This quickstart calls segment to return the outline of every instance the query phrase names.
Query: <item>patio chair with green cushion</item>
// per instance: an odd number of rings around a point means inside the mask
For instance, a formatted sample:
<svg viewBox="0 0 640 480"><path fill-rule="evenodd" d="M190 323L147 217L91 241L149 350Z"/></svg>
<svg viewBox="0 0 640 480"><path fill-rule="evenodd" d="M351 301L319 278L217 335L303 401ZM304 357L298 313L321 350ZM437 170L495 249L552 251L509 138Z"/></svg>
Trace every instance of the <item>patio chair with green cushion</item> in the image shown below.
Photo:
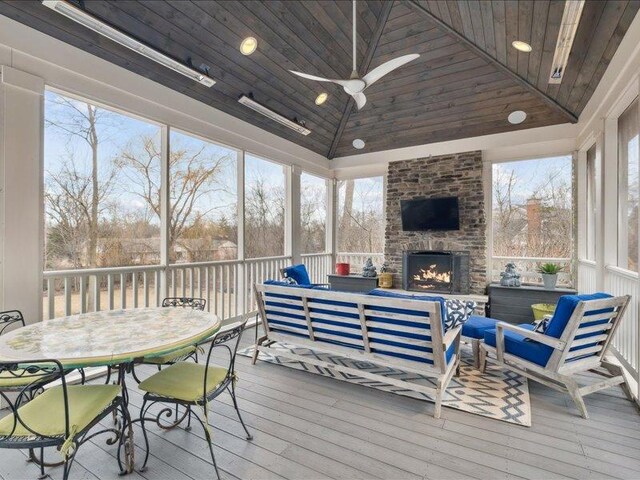
<svg viewBox="0 0 640 480"><path fill-rule="evenodd" d="M560 298L553 316L542 332L536 330L534 325L513 325L498 321L493 329L484 332L484 343L480 345L480 367L483 372L488 360L556 390L569 393L583 418L588 418L583 396L620 384L630 400L632 396L620 366L606 360L605 355L612 339L622 319L630 299L628 295L616 297L603 293L585 295L565 295ZM582 386L577 383L584 380L578 376L587 372L595 373L607 378Z"/></svg>
<svg viewBox="0 0 640 480"><path fill-rule="evenodd" d="M194 346L188 346L172 352L158 356L144 357L141 363L148 365L156 365L160 371L163 365L170 365L178 361L185 360L191 358L197 362L197 348ZM162 303L162 307L183 308L190 308L196 310L204 311L207 303L205 299L192 297L166 297ZM138 384L141 381L133 369L132 373Z"/></svg>
<svg viewBox="0 0 640 480"><path fill-rule="evenodd" d="M19 365L14 362L0 362L0 372L16 378L20 377L25 385L18 393L18 398L14 403L4 391L0 391L0 398L8 405L9 413L0 420L0 448L25 449L32 450L38 448L42 452L45 447L56 447L62 455L64 464L63 479L67 479L76 454L80 446L94 436L103 433L110 433L114 437L106 442L112 444L119 440L117 458L120 471L125 471L119 457L124 437L124 429L128 427L130 420L121 395L121 387L117 385L67 385L63 366L56 360L34 360L23 362ZM96 432L90 431L102 418L119 409L124 419L120 429L108 428ZM48 381L59 380L60 384L50 388L32 399L28 399L35 385L41 385L45 377ZM44 462L39 462L40 472L44 479Z"/></svg>
<svg viewBox="0 0 640 480"><path fill-rule="evenodd" d="M161 417L171 413L170 408L162 408L156 417L147 417L149 411L156 403L181 405L186 407L186 413L180 418L179 423L188 417L187 430L189 430L193 414L203 427L217 477L220 478L211 443L212 439L208 419L208 404L225 390L230 394L237 414L248 440L253 439L243 420L238 407L235 389L237 379L235 371L235 360L241 336L246 324L246 320L223 327L212 339L207 341L210 345L205 365L188 362L177 362L146 379L139 384L139 389L145 392L139 419L133 421L140 421L147 450L141 472L145 470L149 455L149 442L146 430L146 420L160 425ZM228 357L228 364L224 367L211 364L212 352L218 349L225 351Z"/></svg>

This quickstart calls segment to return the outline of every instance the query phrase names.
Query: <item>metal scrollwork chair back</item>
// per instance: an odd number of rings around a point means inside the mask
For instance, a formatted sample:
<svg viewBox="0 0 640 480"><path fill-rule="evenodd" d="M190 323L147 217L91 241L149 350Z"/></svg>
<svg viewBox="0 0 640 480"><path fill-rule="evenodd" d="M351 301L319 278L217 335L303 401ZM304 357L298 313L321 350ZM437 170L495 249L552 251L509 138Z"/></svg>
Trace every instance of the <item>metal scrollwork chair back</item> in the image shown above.
<svg viewBox="0 0 640 480"><path fill-rule="evenodd" d="M124 429L129 423L129 416L122 400L120 387L115 385L68 385L65 378L67 371L58 360L51 359L45 360L27 360L16 362L0 362L0 374L7 378L14 378L23 385L20 389L16 400L12 401L5 391L0 390L0 397L7 405L9 413L0 420L0 448L27 449L31 452L36 448L40 449L40 461L36 463L40 466L41 478L45 477L43 455L43 448L48 447L57 447L63 458L63 479L67 479L77 451L81 445L97 435L104 433L113 434L106 442L111 445L119 441L117 459L120 470L125 471L120 458ZM89 431L104 417L117 409L121 410L123 420L121 428L109 428L94 432ZM34 397L32 392L57 379L61 383L47 389L42 393Z"/></svg>
<svg viewBox="0 0 640 480"><path fill-rule="evenodd" d="M198 364L187 362L178 362L146 379L139 386L145 393L141 410L140 420L147 450L143 466L145 469L149 456L149 445L145 422L151 420L162 428L173 428L186 419L189 431L192 417L196 418L203 427L216 473L220 479L211 443L211 435L208 420L208 403L226 390L229 393L241 424L246 434L247 440L251 440L252 436L244 422L237 403L236 390L237 376L235 370L235 362L240 342L247 320L245 320L222 328L216 335L200 343L198 347L209 346L206 363ZM155 417L146 417L151 406L158 402L186 406L186 411L180 419L168 426L161 424L163 416L170 417L172 413L171 407L166 407ZM211 363L213 352L220 349L225 351L224 359L226 366L221 367ZM202 411L204 418L197 414Z"/></svg>
<svg viewBox="0 0 640 480"><path fill-rule="evenodd" d="M18 325L24 327L25 325L25 321L21 311L17 310L1 311L0 314L0 335L4 334L12 325Z"/></svg>
<svg viewBox="0 0 640 480"><path fill-rule="evenodd" d="M193 297L168 297L163 299L162 307L176 307L191 308L195 310L205 311L207 301L205 299Z"/></svg>

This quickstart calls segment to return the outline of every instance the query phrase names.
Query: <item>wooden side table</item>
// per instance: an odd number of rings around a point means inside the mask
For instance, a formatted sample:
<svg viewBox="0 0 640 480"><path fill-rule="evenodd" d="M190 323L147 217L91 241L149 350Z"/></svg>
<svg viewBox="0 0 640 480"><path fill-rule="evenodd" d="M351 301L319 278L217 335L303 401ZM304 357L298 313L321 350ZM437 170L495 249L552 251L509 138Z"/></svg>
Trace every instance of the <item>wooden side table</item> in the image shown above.
<svg viewBox="0 0 640 480"><path fill-rule="evenodd" d="M328 274L328 280L331 290L343 291L343 292L366 293L378 287L378 281L377 277L367 277L357 274L344 275Z"/></svg>

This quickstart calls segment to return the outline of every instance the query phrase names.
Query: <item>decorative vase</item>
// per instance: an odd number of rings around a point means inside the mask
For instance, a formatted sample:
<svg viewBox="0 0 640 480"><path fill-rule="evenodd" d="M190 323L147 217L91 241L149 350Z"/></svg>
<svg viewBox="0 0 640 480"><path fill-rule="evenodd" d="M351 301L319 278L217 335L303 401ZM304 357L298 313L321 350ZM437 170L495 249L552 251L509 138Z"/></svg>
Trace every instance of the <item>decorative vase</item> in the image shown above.
<svg viewBox="0 0 640 480"><path fill-rule="evenodd" d="M340 275L347 276L350 274L350 264L348 263L336 263L336 274Z"/></svg>
<svg viewBox="0 0 640 480"><path fill-rule="evenodd" d="M543 282L545 289L551 290L555 289L557 281L557 274L549 274L543 273L541 274L542 276Z"/></svg>
<svg viewBox="0 0 640 480"><path fill-rule="evenodd" d="M381 288L392 288L393 286L393 273L384 272L379 274L378 279L378 286Z"/></svg>

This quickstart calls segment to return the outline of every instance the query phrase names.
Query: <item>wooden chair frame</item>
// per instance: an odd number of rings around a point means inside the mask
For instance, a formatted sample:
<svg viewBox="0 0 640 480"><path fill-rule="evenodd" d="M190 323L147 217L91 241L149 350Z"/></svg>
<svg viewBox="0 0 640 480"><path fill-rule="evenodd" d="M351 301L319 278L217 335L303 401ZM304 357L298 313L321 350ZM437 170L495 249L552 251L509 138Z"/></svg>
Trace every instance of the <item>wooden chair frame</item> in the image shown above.
<svg viewBox="0 0 640 480"><path fill-rule="evenodd" d="M407 389L435 396L435 406L434 417L440 418L442 401L446 389L454 375L458 372L460 360L459 349L461 326L444 333L440 305L436 302L398 298L379 297L360 294L298 288L274 285L255 284L254 287L259 313L266 335L257 339L252 363L255 364L259 351L268 352L269 346L276 342L285 342L361 361L369 361L378 365L436 378L437 387L422 385L312 358L295 354L278 352L277 354L302 362L366 378ZM375 343L375 338L370 338L369 326L372 322L368 319L370 306L387 307L424 312L424 317L416 315L413 321L430 327L431 344L433 364L429 364L390 356L372 352L371 343ZM315 332L313 318L324 316L326 319L332 315L312 313L310 305L314 300L328 300L356 304L358 308L348 307L329 307L336 310L347 309L352 313L357 313L359 317L351 322L360 326L363 350L352 347L317 341L319 333ZM300 300L277 298L278 302L302 307L308 330L308 337L303 337L270 328L269 318L266 313L265 296L270 293L300 297ZM375 316L391 319L406 319L406 314L376 311ZM446 351L454 344L454 354L450 361L446 362ZM350 322L344 317L333 318L345 322Z"/></svg>
<svg viewBox="0 0 640 480"><path fill-rule="evenodd" d="M629 399L633 398L620 366L605 360L605 355L624 314L631 297L627 295L596 300L579 301L560 338L553 337L502 322L496 323L496 348L482 342L480 346L480 369L483 373L488 362L502 366L551 388L569 394L573 400L583 418L589 418L583 396L620 384ZM526 360L505 351L505 330L511 331L548 346L554 349L546 365L542 366ZM586 372L591 372L606 377L603 381L588 385L580 386L574 376ZM612 311L588 316L586 313L599 310L610 310ZM584 349L571 351L573 347L593 344L597 344ZM590 326L583 325L600 320L608 320L608 322ZM599 334L580 339L575 338L586 334ZM572 361L576 357L581 357L586 355L590 356Z"/></svg>

